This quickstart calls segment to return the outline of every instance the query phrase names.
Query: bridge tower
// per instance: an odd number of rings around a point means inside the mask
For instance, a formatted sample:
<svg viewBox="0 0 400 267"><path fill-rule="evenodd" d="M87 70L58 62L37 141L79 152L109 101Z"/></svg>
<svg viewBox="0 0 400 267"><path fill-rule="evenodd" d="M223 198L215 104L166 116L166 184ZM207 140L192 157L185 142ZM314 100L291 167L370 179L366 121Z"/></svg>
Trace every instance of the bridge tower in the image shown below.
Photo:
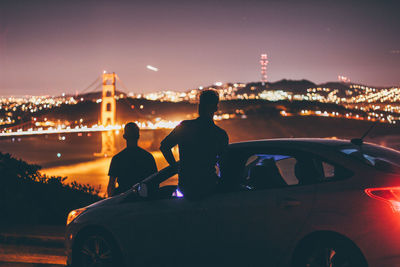
<svg viewBox="0 0 400 267"><path fill-rule="evenodd" d="M101 108L101 122L102 126L115 125L116 114L115 85L116 81L116 77L115 73L103 73L102 77L103 83L102 101Z"/></svg>
<svg viewBox="0 0 400 267"><path fill-rule="evenodd" d="M116 84L116 74L104 72L102 76L103 84L102 98L101 111L101 116L100 125L106 126L115 125L116 121L116 102L115 98ZM115 135L114 131L103 131L102 134L102 148L100 153L96 153L97 156L109 157L114 155L116 151L115 144Z"/></svg>

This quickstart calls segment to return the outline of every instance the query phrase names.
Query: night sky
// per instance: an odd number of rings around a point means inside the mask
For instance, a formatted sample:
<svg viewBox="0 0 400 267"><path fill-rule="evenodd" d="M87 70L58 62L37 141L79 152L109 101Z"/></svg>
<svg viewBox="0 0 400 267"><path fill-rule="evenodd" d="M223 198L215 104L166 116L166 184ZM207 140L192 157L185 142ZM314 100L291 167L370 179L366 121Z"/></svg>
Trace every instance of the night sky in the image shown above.
<svg viewBox="0 0 400 267"><path fill-rule="evenodd" d="M250 1L157 1L31 0L27 1L13 0L0 0L0 95L36 95L70 93L83 90L105 70L116 72L129 90L135 92L149 92L163 90L174 90L181 91L218 82L240 82L260 81L259 59L261 52L269 55L268 75L270 82L282 79L308 79L316 83L335 81L339 74L350 77L352 81L377 86L400 85L400 5L393 1L310 1ZM146 64L159 68L158 72L147 70Z"/></svg>

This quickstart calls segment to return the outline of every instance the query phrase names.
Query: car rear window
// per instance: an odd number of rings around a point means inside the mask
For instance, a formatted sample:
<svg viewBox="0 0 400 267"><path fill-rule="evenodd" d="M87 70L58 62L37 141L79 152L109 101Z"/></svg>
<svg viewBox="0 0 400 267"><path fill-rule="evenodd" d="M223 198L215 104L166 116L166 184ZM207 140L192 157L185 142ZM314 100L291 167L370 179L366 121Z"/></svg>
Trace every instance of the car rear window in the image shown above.
<svg viewBox="0 0 400 267"><path fill-rule="evenodd" d="M364 144L360 146L342 146L338 147L339 151L347 156L360 161L365 164L373 167L379 170L387 172L396 173L400 173L400 152L398 151L380 146L369 144Z"/></svg>

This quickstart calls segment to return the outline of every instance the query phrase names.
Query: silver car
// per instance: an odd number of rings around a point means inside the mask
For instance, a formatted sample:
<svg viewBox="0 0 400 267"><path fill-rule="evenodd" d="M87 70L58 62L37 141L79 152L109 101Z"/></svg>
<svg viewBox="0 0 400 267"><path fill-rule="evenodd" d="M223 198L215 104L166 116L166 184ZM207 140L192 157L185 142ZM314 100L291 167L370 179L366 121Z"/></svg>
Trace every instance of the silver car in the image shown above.
<svg viewBox="0 0 400 267"><path fill-rule="evenodd" d="M231 144L216 168L219 178L218 189L216 193L198 201L188 201L174 185L162 186L163 182L176 175L176 170L169 167L147 178L127 192L71 212L68 217L66 236L67 263L76 266L285 266L400 266L400 152L390 149L356 140L302 139L275 139Z"/></svg>

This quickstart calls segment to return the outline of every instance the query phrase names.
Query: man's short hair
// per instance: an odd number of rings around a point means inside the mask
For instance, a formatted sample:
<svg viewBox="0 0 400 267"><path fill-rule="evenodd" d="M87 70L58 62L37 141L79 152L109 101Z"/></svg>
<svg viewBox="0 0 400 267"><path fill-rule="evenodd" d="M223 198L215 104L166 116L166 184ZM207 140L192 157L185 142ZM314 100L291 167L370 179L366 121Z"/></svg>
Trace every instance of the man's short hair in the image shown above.
<svg viewBox="0 0 400 267"><path fill-rule="evenodd" d="M132 122L130 122L126 124L124 128L124 133L123 137L127 140L138 140L139 138L139 128L136 123Z"/></svg>
<svg viewBox="0 0 400 267"><path fill-rule="evenodd" d="M219 94L214 90L206 90L202 91L199 98L200 100L200 105L213 106L217 105L219 102Z"/></svg>

